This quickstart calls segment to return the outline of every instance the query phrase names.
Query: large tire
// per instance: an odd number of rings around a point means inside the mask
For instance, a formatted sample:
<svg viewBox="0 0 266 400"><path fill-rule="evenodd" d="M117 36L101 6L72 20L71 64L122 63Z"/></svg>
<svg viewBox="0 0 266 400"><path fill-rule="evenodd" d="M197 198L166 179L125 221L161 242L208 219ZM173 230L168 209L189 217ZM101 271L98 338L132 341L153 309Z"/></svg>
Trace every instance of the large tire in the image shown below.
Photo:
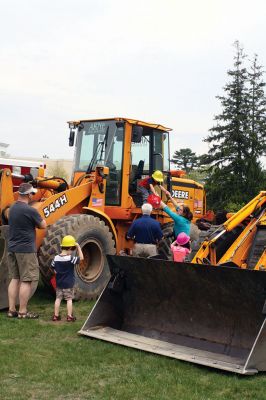
<svg viewBox="0 0 266 400"><path fill-rule="evenodd" d="M39 251L39 259L41 272L44 282L51 286L50 280L52 276L51 267L51 262L55 255L60 252L60 245L62 238L66 235L73 235L81 247L84 255L84 261L75 267L75 299L94 299L100 294L107 282L110 276L108 264L105 255L108 254L115 254L116 251L112 233L104 221L97 217L90 215L84 215L78 214L61 218L55 224L48 227L46 236Z"/></svg>
<svg viewBox="0 0 266 400"><path fill-rule="evenodd" d="M10 281L8 271L8 260L7 256L8 252L7 250L7 246L9 227L8 225L4 225L0 227L0 310L3 309L8 308L8 286ZM30 297L32 297L36 290L38 285L38 281L32 282L31 289L31 293ZM16 305L20 304L18 298L16 300Z"/></svg>
<svg viewBox="0 0 266 400"><path fill-rule="evenodd" d="M0 309L3 309L8 307L8 286L9 282L8 271L7 250L7 244L8 226L2 226L0 232Z"/></svg>

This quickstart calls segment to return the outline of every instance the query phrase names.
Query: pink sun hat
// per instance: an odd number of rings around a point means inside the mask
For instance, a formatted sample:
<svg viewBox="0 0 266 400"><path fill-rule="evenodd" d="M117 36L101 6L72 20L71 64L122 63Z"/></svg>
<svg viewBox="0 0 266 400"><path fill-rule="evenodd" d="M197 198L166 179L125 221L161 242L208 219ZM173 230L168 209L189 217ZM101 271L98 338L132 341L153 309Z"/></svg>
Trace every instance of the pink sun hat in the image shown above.
<svg viewBox="0 0 266 400"><path fill-rule="evenodd" d="M180 233L179 233L176 239L176 243L180 245L184 245L190 241L190 235L189 237L186 233L182 232Z"/></svg>

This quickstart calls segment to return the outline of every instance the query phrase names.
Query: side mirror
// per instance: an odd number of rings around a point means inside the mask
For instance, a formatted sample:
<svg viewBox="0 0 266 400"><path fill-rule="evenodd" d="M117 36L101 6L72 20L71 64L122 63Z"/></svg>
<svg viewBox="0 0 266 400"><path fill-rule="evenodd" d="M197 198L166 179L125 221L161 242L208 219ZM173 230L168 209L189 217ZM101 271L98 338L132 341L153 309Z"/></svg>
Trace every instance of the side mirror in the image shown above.
<svg viewBox="0 0 266 400"><path fill-rule="evenodd" d="M132 129L132 142L135 143L140 143L141 141L141 140L143 133L143 127L136 125L134 125Z"/></svg>
<svg viewBox="0 0 266 400"><path fill-rule="evenodd" d="M69 145L70 147L74 146L75 136L75 132L74 130L70 130L69 141Z"/></svg>

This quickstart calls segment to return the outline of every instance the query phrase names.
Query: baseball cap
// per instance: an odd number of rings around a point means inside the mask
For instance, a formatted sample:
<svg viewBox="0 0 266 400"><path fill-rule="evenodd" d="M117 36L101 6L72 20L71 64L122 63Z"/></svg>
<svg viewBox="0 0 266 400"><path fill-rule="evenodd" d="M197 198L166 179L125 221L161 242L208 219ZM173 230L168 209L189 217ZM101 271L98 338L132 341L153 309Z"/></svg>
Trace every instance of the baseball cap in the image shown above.
<svg viewBox="0 0 266 400"><path fill-rule="evenodd" d="M29 183L23 183L21 184L20 185L18 191L19 194L23 195L27 195L33 193L33 194L37 193L37 189L33 188L33 186Z"/></svg>

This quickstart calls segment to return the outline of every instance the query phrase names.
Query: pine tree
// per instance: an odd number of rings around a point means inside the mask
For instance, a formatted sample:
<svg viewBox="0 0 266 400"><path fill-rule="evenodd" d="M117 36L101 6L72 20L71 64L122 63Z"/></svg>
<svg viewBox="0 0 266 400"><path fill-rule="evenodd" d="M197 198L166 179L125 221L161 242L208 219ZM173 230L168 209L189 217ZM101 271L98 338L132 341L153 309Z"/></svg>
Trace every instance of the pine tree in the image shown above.
<svg viewBox="0 0 266 400"><path fill-rule="evenodd" d="M263 81L263 73L264 75L263 67L259 65L257 59L259 58L255 54L252 62L251 69L248 74L250 85L250 134L249 134L251 143L250 144L250 152L253 156L258 157L266 154L266 99L264 94L264 90L265 84Z"/></svg>
<svg viewBox="0 0 266 400"><path fill-rule="evenodd" d="M171 160L172 163L177 165L178 167L182 169L188 173L194 169L197 164L198 157L196 155L190 148L184 148L174 152L173 157Z"/></svg>
<svg viewBox="0 0 266 400"><path fill-rule="evenodd" d="M266 151L266 99L264 93L265 84L263 81L263 73L264 75L263 67L258 64L258 56L254 55L248 75L249 87L249 111L248 115L249 119L249 125L247 131L247 136L249 143L248 154L246 158L246 164L245 168L247 187L247 193L252 197L260 190L264 189L263 183L264 179L264 173L260 159L261 156L265 155Z"/></svg>
<svg viewBox="0 0 266 400"><path fill-rule="evenodd" d="M244 62L246 57L238 42L235 43L236 53L234 60L234 69L227 71L231 81L224 86L224 96L217 96L221 103L222 111L220 115L215 116L216 126L210 129L210 135L204 140L210 145L208 154L201 157L201 164L207 165L209 175L206 185L209 204L215 208L225 207L230 202L241 204L250 200L258 191L261 184L262 169L259 157L265 150L265 101L262 78L262 68L257 65L257 57L253 61L251 72L247 71Z"/></svg>

